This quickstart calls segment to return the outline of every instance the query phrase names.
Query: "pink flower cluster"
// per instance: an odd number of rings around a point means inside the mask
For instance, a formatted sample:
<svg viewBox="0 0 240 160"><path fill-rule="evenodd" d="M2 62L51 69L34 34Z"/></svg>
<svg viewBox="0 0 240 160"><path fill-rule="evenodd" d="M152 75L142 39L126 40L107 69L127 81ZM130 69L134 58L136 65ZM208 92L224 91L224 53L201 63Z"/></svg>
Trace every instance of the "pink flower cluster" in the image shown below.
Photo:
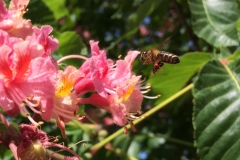
<svg viewBox="0 0 240 160"><path fill-rule="evenodd" d="M66 138L65 129L65 123L74 120L80 120L85 116L76 114L81 104L91 104L105 110L111 114L114 122L120 126L125 126L128 122L131 126L133 131L135 131L132 121L137 118L141 108L141 104L144 96L143 94L148 92L150 86L142 86L141 76L136 76L132 71L133 62L140 52L138 51L129 51L126 57L115 62L111 59L107 59L105 50L99 50L98 42L90 40L91 54L92 56L85 61L79 69L72 66L68 66L63 70L58 69L58 63L68 58L82 57L75 55L64 57L57 62L51 55L58 47L58 40L49 35L52 31L52 27L48 25L43 26L40 28L33 26L30 20L26 20L22 17L30 0L11 0L8 10L3 0L0 0L0 96L0 106L4 112L11 116L16 116L20 113L28 118L34 126L22 125L19 129L29 136L24 138L25 142L20 144L25 148L32 144L32 140L39 140L43 145L46 139L45 132L44 134L34 127L38 125L37 120L31 117L31 113L40 115L43 120L48 121L52 118L56 120L56 124L60 129L64 138ZM39 134L45 138L43 143L39 138Z"/></svg>
<svg viewBox="0 0 240 160"><path fill-rule="evenodd" d="M113 119L116 124L123 127L126 123L130 123L132 125L132 129L135 130L131 121L139 117L134 116L140 112L141 104L143 99L143 95L140 89L148 89L148 87L143 87L140 80L141 76L136 76L132 71L132 66L133 62L140 52L136 51L129 51L126 57L122 60L117 60L115 64L112 59L106 59L106 54L104 50L100 50L98 46L98 42L90 41L92 57L85 61L85 63L80 67L79 71L84 72L85 76L78 79L75 84L74 91L79 97L88 92L94 92L91 96L87 98L78 98L78 102L81 104L91 104L106 110L107 111L112 114Z"/></svg>
<svg viewBox="0 0 240 160"><path fill-rule="evenodd" d="M117 60L115 64L112 59L107 59L105 51L98 48L98 42L90 41L91 52L92 56L85 61L78 70L72 66L67 66L64 71L58 69L58 64L51 55L58 47L58 40L49 35L52 31L52 27L47 25L40 28L32 25L30 20L26 20L22 17L30 0L14 0L10 2L9 11L2 0L0 0L0 95L0 108L10 116L15 116L20 113L28 118L34 125L39 125L31 116L31 111L35 114L39 114L43 120L48 121L53 117L56 121L57 126L61 129L63 137L66 138L64 129L66 123L72 120L81 120L84 116L76 114L81 104L91 104L105 110L111 114L115 123L120 126L124 126L130 122L133 131L135 131L132 121L137 118L140 111L144 93L148 92L149 86L142 86L141 76L136 76L132 71L132 65L135 59L139 55L140 51L129 51L125 58ZM86 93L91 93L90 97L85 97Z"/></svg>
<svg viewBox="0 0 240 160"><path fill-rule="evenodd" d="M24 20L22 16L28 1L12 1L11 2L8 10L6 9L3 1L1 0L0 5L1 10L0 17L0 91L1 96L0 101L0 105L7 114L11 116L17 116L20 112L25 116L30 117L26 105L34 112L42 115L43 119L50 120L52 112L45 112L48 110L52 110L54 102L55 86L58 71L56 61L49 55L58 48L58 41L50 36L49 35L52 30L52 26L43 26L40 28L33 26L29 20Z"/></svg>

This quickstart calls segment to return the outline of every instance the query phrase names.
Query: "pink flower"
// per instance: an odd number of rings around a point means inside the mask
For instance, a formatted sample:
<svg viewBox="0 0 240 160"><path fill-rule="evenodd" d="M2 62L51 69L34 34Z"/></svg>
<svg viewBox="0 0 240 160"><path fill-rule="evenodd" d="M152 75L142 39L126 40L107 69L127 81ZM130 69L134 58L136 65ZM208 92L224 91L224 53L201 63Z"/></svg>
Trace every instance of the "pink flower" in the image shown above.
<svg viewBox="0 0 240 160"><path fill-rule="evenodd" d="M65 127L65 123L66 123L72 120L80 120L84 117L82 116L76 115L76 111L77 112L79 107L78 104L76 95L72 93L72 90L76 80L77 79L84 76L84 74L75 68L71 66L69 66L63 71L59 70L58 75L57 85L55 95L54 105L52 113L52 118L56 119L57 126L61 129L63 137L66 138L66 137L64 129Z"/></svg>
<svg viewBox="0 0 240 160"><path fill-rule="evenodd" d="M85 61L83 65L78 69L84 73L85 73L85 77L83 77L77 80L74 88L76 92L80 95L82 95L87 92L94 92L94 91L98 92L101 96L106 97L113 92L117 86L131 77L132 73L131 68L132 70L132 64L134 60L140 52L136 51L129 51L128 54L124 60L118 60L116 64L114 64L112 60L108 59L107 59L105 51L99 49L98 44L98 42L90 41L90 44L92 53L92 57Z"/></svg>
<svg viewBox="0 0 240 160"><path fill-rule="evenodd" d="M79 70L85 74L85 77L81 77L81 78L77 80L74 88L76 92L80 95L82 95L87 92L91 92L96 90L97 92L103 96L106 96L107 93L106 92L104 89L105 86L101 86L105 84L103 83L108 72L108 63L105 52L106 51L100 50L99 51L98 42L90 41L90 44L92 52L92 57L85 61L83 65L81 66Z"/></svg>
<svg viewBox="0 0 240 160"><path fill-rule="evenodd" d="M141 92L137 87L137 83L139 82L140 76L136 77L137 76L133 76L133 77L118 87L117 87L116 91L116 95L113 96L111 100L110 109L113 116L113 118L114 122L120 126L124 126L127 122L130 123L131 123L131 121L135 119L134 115L139 113L141 109L142 99L143 101L143 96Z"/></svg>
<svg viewBox="0 0 240 160"><path fill-rule="evenodd" d="M19 112L31 119L26 108L27 105L33 112L40 114L46 120L50 120L51 116L51 112L53 105L54 94L57 69L52 57L42 58L44 52L43 47L35 41L16 41L14 44L8 36L0 31L0 35L4 38L2 45L0 47L0 92L1 96L0 101L0 105L5 112L11 116L15 116L19 114Z"/></svg>
<svg viewBox="0 0 240 160"><path fill-rule="evenodd" d="M58 48L58 40L48 35L52 32L53 28L52 27L48 25L45 25L40 28L40 29L36 27L33 27L33 32L34 30L33 36L37 41L37 42L43 46L45 52L44 55L47 56L48 56Z"/></svg>
<svg viewBox="0 0 240 160"><path fill-rule="evenodd" d="M77 93L96 92L96 93L87 98L79 98L78 100L80 104L91 104L106 110L107 111L112 114L113 120L116 124L120 126L124 126L128 123L130 123L134 132L135 130L132 121L140 117L135 116L140 113L141 105L144 96L143 94L148 92L149 86L142 86L141 76L135 76L132 70L132 66L135 59L141 52L135 51L129 51L126 57L122 60L117 60L115 65L112 60L108 60L104 51L99 50L98 43L96 42L90 41L91 48L93 56L86 61L79 70L82 70L86 75L85 77L78 79L76 84L74 88ZM85 90L87 85L92 90ZM83 94L79 94L80 96ZM144 91L141 90L144 89Z"/></svg>
<svg viewBox="0 0 240 160"><path fill-rule="evenodd" d="M133 73L132 72L132 65L135 59L138 55L141 52L135 51L129 51L127 55L124 60L118 60L115 65L112 65L111 67L111 71L109 71L106 79L105 80L105 86L110 86L111 90L115 90L116 88L117 87L132 77Z"/></svg>
<svg viewBox="0 0 240 160"><path fill-rule="evenodd" d="M3 0L1 0L0 3L0 29L1 29L7 32L11 36L20 38L25 39L25 38L33 33L32 26L30 20L26 20L22 18L26 8L29 2L29 0L13 0L11 1L9 6L9 10L6 9L5 4Z"/></svg>
<svg viewBox="0 0 240 160"><path fill-rule="evenodd" d="M82 104L91 104L106 110L110 113L111 113L113 118L114 122L115 123L120 126L124 126L127 124L125 123L130 123L132 126L132 130L135 131L135 129L132 122L133 120L139 118L135 115L139 113L141 108L141 104L143 99L143 95L139 89L138 88L140 76L136 77L137 76L132 76L132 78L118 86L116 89L116 93L112 94L105 98L97 94L93 94L88 98L79 98L79 103Z"/></svg>

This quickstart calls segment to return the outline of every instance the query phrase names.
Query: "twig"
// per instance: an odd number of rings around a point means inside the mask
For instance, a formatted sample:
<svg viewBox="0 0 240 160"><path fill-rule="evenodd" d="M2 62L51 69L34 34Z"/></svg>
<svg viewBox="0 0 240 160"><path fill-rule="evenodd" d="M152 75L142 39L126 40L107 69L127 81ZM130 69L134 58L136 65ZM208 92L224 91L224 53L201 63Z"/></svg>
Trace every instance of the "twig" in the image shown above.
<svg viewBox="0 0 240 160"><path fill-rule="evenodd" d="M177 13L178 13L179 17L180 20L183 26L184 26L189 37L194 43L194 45L196 49L196 50L201 51L201 50L198 44L198 39L196 35L194 35L192 30L187 23L185 19L184 14L179 3L178 4L177 0L173 0L174 5Z"/></svg>

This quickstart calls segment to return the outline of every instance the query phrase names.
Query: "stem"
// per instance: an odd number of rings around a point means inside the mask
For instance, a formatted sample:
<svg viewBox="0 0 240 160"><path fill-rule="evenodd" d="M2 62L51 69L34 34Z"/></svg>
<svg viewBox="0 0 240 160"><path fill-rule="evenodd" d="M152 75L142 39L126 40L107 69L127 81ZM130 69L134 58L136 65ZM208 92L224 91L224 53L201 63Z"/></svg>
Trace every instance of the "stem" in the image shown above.
<svg viewBox="0 0 240 160"><path fill-rule="evenodd" d="M174 5L177 13L178 13L179 17L180 20L182 24L185 28L189 38L194 42L194 46L196 47L196 50L201 51L201 48L199 46L197 40L198 42L198 40L197 36L194 35L192 30L189 26L185 19L184 14L182 10L182 8L178 2L176 1L178 0L173 0Z"/></svg>
<svg viewBox="0 0 240 160"><path fill-rule="evenodd" d="M140 117L145 117L147 118L154 113L165 106L179 97L187 92L192 89L193 85L194 84L191 84L186 87L169 98L164 101L155 107L148 111ZM90 149L93 153L99 149L112 140L119 135L123 133L124 129L125 128L122 128L117 131L100 142L91 147ZM133 122L135 125L139 123L146 118L141 118L143 119L138 119ZM130 126L129 124L125 127L130 128Z"/></svg>

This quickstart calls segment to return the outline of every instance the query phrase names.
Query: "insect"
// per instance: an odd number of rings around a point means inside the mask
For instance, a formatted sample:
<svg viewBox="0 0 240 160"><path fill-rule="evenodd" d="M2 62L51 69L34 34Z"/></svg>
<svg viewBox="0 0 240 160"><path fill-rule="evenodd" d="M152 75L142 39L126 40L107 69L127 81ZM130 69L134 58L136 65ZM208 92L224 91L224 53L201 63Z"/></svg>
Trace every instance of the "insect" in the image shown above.
<svg viewBox="0 0 240 160"><path fill-rule="evenodd" d="M144 64L152 64L154 65L152 71L153 75L165 64L163 63L175 64L180 62L179 58L178 56L168 52L158 50L154 48L153 49L142 51L141 50L140 57L140 61L144 62ZM167 41L171 38L169 38L165 41Z"/></svg>

